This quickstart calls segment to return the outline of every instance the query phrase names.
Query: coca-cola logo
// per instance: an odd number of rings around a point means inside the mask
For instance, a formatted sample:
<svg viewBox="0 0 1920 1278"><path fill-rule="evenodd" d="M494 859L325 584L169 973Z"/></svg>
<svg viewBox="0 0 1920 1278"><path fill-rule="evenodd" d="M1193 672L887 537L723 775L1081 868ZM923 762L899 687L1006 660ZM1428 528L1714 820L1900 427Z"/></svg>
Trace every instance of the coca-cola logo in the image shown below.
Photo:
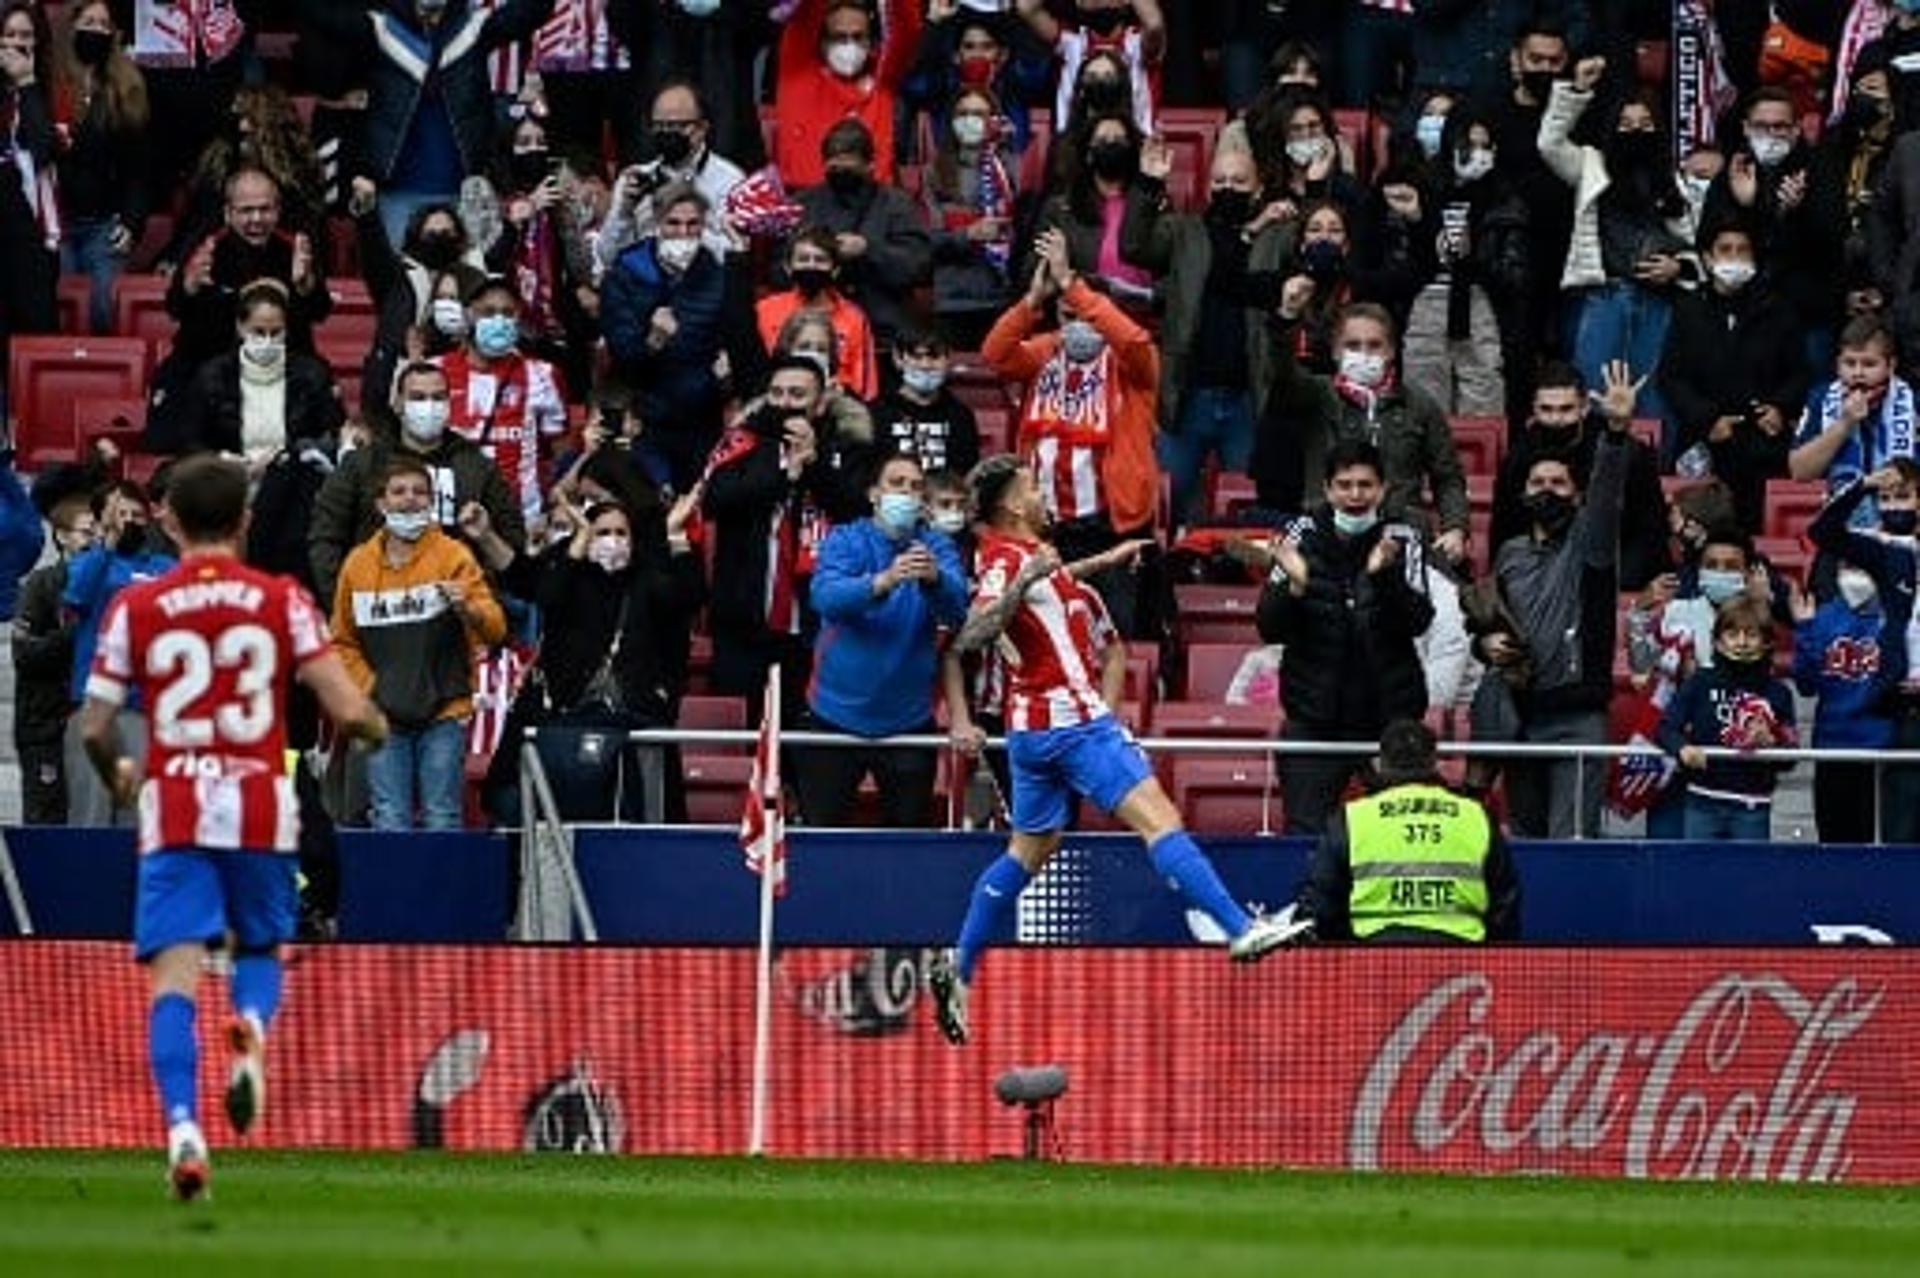
<svg viewBox="0 0 1920 1278"><path fill-rule="evenodd" d="M804 1014L827 1023L845 1034L862 1037L882 1037L904 1032L910 1027L913 1008L923 984L923 967L934 952L902 947L877 947L855 955L849 965L819 980L799 986L793 997Z"/></svg>
<svg viewBox="0 0 1920 1278"><path fill-rule="evenodd" d="M1533 1170L1574 1170L1630 1176L1828 1181L1845 1178L1851 1163L1846 1141L1861 1100L1837 1081L1835 1063L1844 1045L1867 1024L1885 996L1884 986L1866 991L1854 977L1837 978L1823 993L1808 996L1780 975L1727 973L1699 990L1670 1024L1618 1028L1596 1022L1588 1031L1533 1027L1517 1033L1496 1031L1496 993L1488 975L1467 972L1434 985L1402 1016L1376 1052L1352 1109L1348 1132L1348 1163L1356 1169L1470 1164Z"/></svg>

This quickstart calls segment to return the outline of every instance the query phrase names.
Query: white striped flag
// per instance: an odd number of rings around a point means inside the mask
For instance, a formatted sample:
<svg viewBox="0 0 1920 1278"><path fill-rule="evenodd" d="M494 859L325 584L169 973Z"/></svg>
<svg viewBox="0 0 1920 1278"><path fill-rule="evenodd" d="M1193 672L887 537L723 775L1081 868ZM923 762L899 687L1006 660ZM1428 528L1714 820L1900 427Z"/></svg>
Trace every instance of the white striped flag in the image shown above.
<svg viewBox="0 0 1920 1278"><path fill-rule="evenodd" d="M786 853L779 762L780 668L776 665L769 672L756 751L745 794L740 840L748 870L757 875L772 874L774 895L786 894Z"/></svg>
<svg viewBox="0 0 1920 1278"><path fill-rule="evenodd" d="M1737 92L1726 69L1723 46L1707 0L1679 0L1673 7L1670 70L1675 162L1680 163L1697 148L1715 143L1718 115L1731 105Z"/></svg>

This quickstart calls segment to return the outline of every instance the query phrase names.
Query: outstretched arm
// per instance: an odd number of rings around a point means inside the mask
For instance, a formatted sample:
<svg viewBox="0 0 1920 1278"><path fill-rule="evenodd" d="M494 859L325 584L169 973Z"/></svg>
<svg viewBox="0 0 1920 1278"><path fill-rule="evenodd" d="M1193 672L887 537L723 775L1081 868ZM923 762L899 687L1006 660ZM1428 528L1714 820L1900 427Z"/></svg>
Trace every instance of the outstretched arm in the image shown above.
<svg viewBox="0 0 1920 1278"><path fill-rule="evenodd" d="M1050 548L1042 548L1028 558L1018 574L999 596L983 600L974 607L953 642L952 649L959 653L979 650L995 640L1004 632L1032 585L1059 567L1058 555Z"/></svg>

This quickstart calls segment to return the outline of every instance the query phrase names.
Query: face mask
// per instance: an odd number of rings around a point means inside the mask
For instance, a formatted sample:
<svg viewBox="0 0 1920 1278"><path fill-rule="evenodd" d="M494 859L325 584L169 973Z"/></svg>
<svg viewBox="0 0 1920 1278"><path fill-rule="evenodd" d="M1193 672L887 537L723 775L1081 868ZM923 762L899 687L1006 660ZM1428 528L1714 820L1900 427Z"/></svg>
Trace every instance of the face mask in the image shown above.
<svg viewBox="0 0 1920 1278"><path fill-rule="evenodd" d="M1436 157L1440 151L1447 117L1440 114L1429 114L1419 117L1415 127L1415 136L1417 144L1424 155L1429 159Z"/></svg>
<svg viewBox="0 0 1920 1278"><path fill-rule="evenodd" d="M499 358L511 353L517 345L518 335L516 317L509 315L489 315L479 318L473 325L473 336L476 349L486 358Z"/></svg>
<svg viewBox="0 0 1920 1278"><path fill-rule="evenodd" d="M1080 94L1086 106L1099 115L1111 113L1125 106L1124 95L1121 83L1117 78L1106 76L1097 76L1083 79L1080 86Z"/></svg>
<svg viewBox="0 0 1920 1278"><path fill-rule="evenodd" d="M1541 491L1527 495L1524 500L1524 508L1530 519L1550 536L1558 535L1571 523L1576 510L1571 499L1556 492Z"/></svg>
<svg viewBox="0 0 1920 1278"><path fill-rule="evenodd" d="M917 394L924 396L931 396L936 394L943 388L947 375L944 369L909 367L901 370L902 383L905 387Z"/></svg>
<svg viewBox="0 0 1920 1278"><path fill-rule="evenodd" d="M1285 150L1288 160L1297 167L1305 168L1320 160L1329 144L1325 138L1293 139L1286 143Z"/></svg>
<svg viewBox="0 0 1920 1278"><path fill-rule="evenodd" d="M1660 138L1656 133L1644 130L1616 131L1609 149L1611 158L1626 166L1645 167L1657 161L1659 157Z"/></svg>
<svg viewBox="0 0 1920 1278"><path fill-rule="evenodd" d="M627 537L610 533L593 535L588 548L588 556L590 560L609 574L619 572L628 567L631 561L631 540Z"/></svg>
<svg viewBox="0 0 1920 1278"><path fill-rule="evenodd" d="M1379 517L1377 510L1354 513L1335 508L1332 515L1334 526L1339 533L1349 536L1359 536L1371 530L1377 525Z"/></svg>
<svg viewBox="0 0 1920 1278"><path fill-rule="evenodd" d="M976 115L955 116L952 125L953 133L957 143L963 147L978 147L984 142L987 130L987 121Z"/></svg>
<svg viewBox="0 0 1920 1278"><path fill-rule="evenodd" d="M408 437L420 443L430 445L438 442L443 435L449 412L449 405L445 400L429 399L409 399L402 403L402 425Z"/></svg>
<svg viewBox="0 0 1920 1278"><path fill-rule="evenodd" d="M790 276L795 288L805 297L815 297L830 288L833 282L833 273L831 269L816 267L806 267L791 269Z"/></svg>
<svg viewBox="0 0 1920 1278"><path fill-rule="evenodd" d="M101 66L109 59L113 46L113 35L109 32L90 30L76 30L73 36L73 47L76 60L84 66L93 67Z"/></svg>
<svg viewBox="0 0 1920 1278"><path fill-rule="evenodd" d="M457 339L465 337L468 329L465 308L457 298L435 298L431 305L431 319L436 330L445 336Z"/></svg>
<svg viewBox="0 0 1920 1278"><path fill-rule="evenodd" d="M693 152L693 140L679 129L657 128L651 134L652 149L665 165L677 168L685 164Z"/></svg>
<svg viewBox="0 0 1920 1278"><path fill-rule="evenodd" d="M826 60L834 74L844 79L851 79L859 75L868 62L868 49L865 43L857 40L838 40L828 46Z"/></svg>
<svg viewBox="0 0 1920 1278"><path fill-rule="evenodd" d="M1520 85L1536 103L1543 105L1548 101L1553 83L1556 77L1554 71L1526 71L1519 75Z"/></svg>
<svg viewBox="0 0 1920 1278"><path fill-rule="evenodd" d="M678 238L657 240L657 254L662 265L674 273L683 273L692 264L700 249L700 241L696 238Z"/></svg>
<svg viewBox="0 0 1920 1278"><path fill-rule="evenodd" d="M958 67L960 82L964 85L977 87L990 84L996 74L997 68L995 59L990 56L972 56L960 60Z"/></svg>
<svg viewBox="0 0 1920 1278"><path fill-rule="evenodd" d="M1920 510L1910 509L1895 509L1880 511L1881 530L1890 535L1900 537L1911 537L1920 525Z"/></svg>
<svg viewBox="0 0 1920 1278"><path fill-rule="evenodd" d="M1110 141L1094 145L1089 151L1089 162L1096 176L1109 181L1124 181L1131 177L1137 168L1137 156L1128 142Z"/></svg>
<svg viewBox="0 0 1920 1278"><path fill-rule="evenodd" d="M1745 588L1746 580L1745 574L1735 570L1703 569L1699 573L1700 593L1712 604L1717 606L1736 596Z"/></svg>
<svg viewBox="0 0 1920 1278"><path fill-rule="evenodd" d="M254 366L265 369L279 367L285 360L285 340L283 336L272 336L251 334L244 337L240 347L242 358Z"/></svg>
<svg viewBox="0 0 1920 1278"><path fill-rule="evenodd" d="M544 148L516 152L512 157L512 173L515 184L523 190L529 190L541 184L547 176L548 153Z"/></svg>
<svg viewBox="0 0 1920 1278"><path fill-rule="evenodd" d="M1716 663L1736 678L1751 678L1759 676L1771 662L1771 654L1763 650L1759 652L1733 651L1716 643Z"/></svg>
<svg viewBox="0 0 1920 1278"><path fill-rule="evenodd" d="M1703 202L1711 186L1711 179L1691 173L1682 173L1679 178L1679 185L1686 199L1696 206Z"/></svg>
<svg viewBox="0 0 1920 1278"><path fill-rule="evenodd" d="M1737 290L1749 283L1756 273L1756 269L1750 261L1715 261L1710 268L1715 280L1728 289Z"/></svg>
<svg viewBox="0 0 1920 1278"><path fill-rule="evenodd" d="M1764 167L1770 167L1778 164L1785 159L1792 149L1791 139L1765 134L1750 134L1746 135L1749 147L1757 163Z"/></svg>
<svg viewBox="0 0 1920 1278"><path fill-rule="evenodd" d="M413 512L389 511L384 514L384 524L388 533L402 541L411 543L419 540L433 523L431 514L425 511Z"/></svg>
<svg viewBox="0 0 1920 1278"><path fill-rule="evenodd" d="M143 552L147 543L147 533L145 524L135 522L125 526L115 540L115 553L126 556L134 556Z"/></svg>
<svg viewBox="0 0 1920 1278"><path fill-rule="evenodd" d="M1838 592L1849 608L1858 610L1874 599L1877 593L1877 587L1872 577L1864 571L1856 568L1843 568L1838 571L1836 582Z"/></svg>
<svg viewBox="0 0 1920 1278"><path fill-rule="evenodd" d="M1384 379L1386 371L1386 358L1380 354L1350 350L1342 350L1339 355L1339 372L1346 380L1363 387L1372 388L1379 386Z"/></svg>
<svg viewBox="0 0 1920 1278"><path fill-rule="evenodd" d="M826 176L827 184L835 195L843 199L853 199L863 194L871 184L870 178L856 170L845 168L827 169Z"/></svg>
<svg viewBox="0 0 1920 1278"><path fill-rule="evenodd" d="M1080 319L1072 319L1063 324L1061 331L1063 350L1070 361L1076 363L1088 363L1098 358L1106 348L1106 339L1091 323Z"/></svg>
<svg viewBox="0 0 1920 1278"><path fill-rule="evenodd" d="M969 524L967 512L963 510L946 509L937 511L933 514L931 522L936 529L950 536L956 536L965 530Z"/></svg>
<svg viewBox="0 0 1920 1278"><path fill-rule="evenodd" d="M683 13L696 18L710 16L718 11L721 6L721 0L678 0L679 6Z"/></svg>
<svg viewBox="0 0 1920 1278"><path fill-rule="evenodd" d="M422 236L413 251L412 256L425 267L436 272L444 271L459 258L459 245L457 237L443 233Z"/></svg>
<svg viewBox="0 0 1920 1278"><path fill-rule="evenodd" d="M1315 240L1304 244L1300 254L1302 271L1317 283L1324 283L1338 278L1344 273L1345 251L1336 243L1330 240Z"/></svg>
<svg viewBox="0 0 1920 1278"><path fill-rule="evenodd" d="M1251 192L1222 188L1213 190L1210 194L1207 210L1208 217L1218 225L1226 227L1240 227L1252 218L1254 197Z"/></svg>
<svg viewBox="0 0 1920 1278"><path fill-rule="evenodd" d="M1462 183L1471 183L1479 180L1493 171L1496 157L1490 148L1472 148L1456 154L1453 167L1456 178Z"/></svg>
<svg viewBox="0 0 1920 1278"><path fill-rule="evenodd" d="M921 500L909 493L887 492L880 495L876 504L876 519L891 536L897 538L909 533L919 523L922 505Z"/></svg>
<svg viewBox="0 0 1920 1278"><path fill-rule="evenodd" d="M1889 114L1889 104L1885 99L1854 93L1849 99L1844 118L1845 124L1857 131L1868 131L1882 124Z"/></svg>

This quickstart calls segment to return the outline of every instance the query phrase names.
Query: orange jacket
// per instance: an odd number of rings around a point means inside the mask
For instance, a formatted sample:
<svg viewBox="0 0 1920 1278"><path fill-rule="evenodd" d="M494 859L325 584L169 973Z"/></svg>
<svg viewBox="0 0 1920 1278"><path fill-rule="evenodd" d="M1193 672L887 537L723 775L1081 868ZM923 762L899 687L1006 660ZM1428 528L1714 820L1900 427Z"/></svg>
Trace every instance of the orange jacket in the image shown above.
<svg viewBox="0 0 1920 1278"><path fill-rule="evenodd" d="M1107 339L1118 375L1109 391L1111 441L1101 465L1101 484L1110 521L1115 532L1128 533L1152 523L1159 498L1160 470L1155 453L1160 357L1149 333L1103 295L1076 278L1064 300ZM982 358L1002 377L1030 384L1058 350L1061 338L1056 330L1033 335L1040 315L1023 297L999 318L982 343ZM1030 392L1016 437L1016 451L1030 456L1037 439Z"/></svg>
<svg viewBox="0 0 1920 1278"><path fill-rule="evenodd" d="M830 319L839 346L837 376L842 386L864 400L873 401L879 394L879 380L875 342L868 317L861 307L835 290L829 290L821 300L830 300ZM761 298L756 305L756 317L763 344L771 354L781 329L791 316L806 305L797 290L790 289Z"/></svg>
<svg viewBox="0 0 1920 1278"><path fill-rule="evenodd" d="M830 128L844 118L859 118L871 132L875 146L873 177L882 184L892 183L894 172L894 125L897 89L917 57L925 5L919 0L885 0L868 73L851 82L834 75L824 61L820 38L827 0L803 0L783 29L779 45L775 100L779 128L774 143L774 159L784 184L790 189L817 185L825 179L820 146Z"/></svg>

